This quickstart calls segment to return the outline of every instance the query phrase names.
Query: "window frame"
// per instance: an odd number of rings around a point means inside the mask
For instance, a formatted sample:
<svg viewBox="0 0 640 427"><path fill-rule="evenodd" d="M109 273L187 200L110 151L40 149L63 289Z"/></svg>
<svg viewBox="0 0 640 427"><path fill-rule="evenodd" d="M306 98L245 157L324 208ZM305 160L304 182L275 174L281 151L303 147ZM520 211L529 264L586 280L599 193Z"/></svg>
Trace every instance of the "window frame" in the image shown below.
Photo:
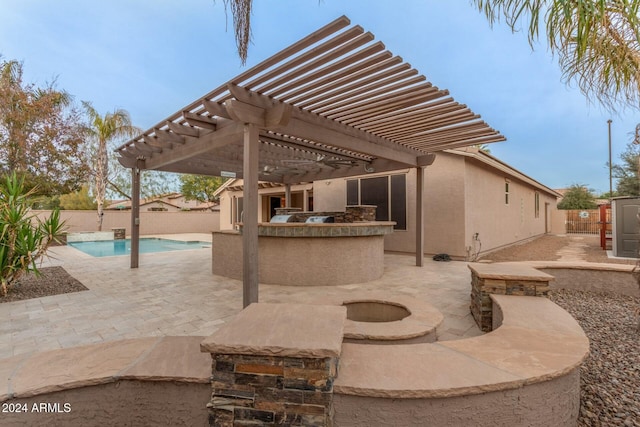
<svg viewBox="0 0 640 427"><path fill-rule="evenodd" d="M362 180L386 178L386 217L390 221L397 222L394 226L394 231L407 231L408 218L407 178L407 173L401 173L399 174L392 174L367 177L359 177L346 179L346 197L347 205L351 205L353 201L357 201L358 206L362 204L362 193L363 189ZM392 186L393 177L402 177L403 181L402 189L403 191L403 197L399 197L400 195L392 191L394 187L398 188L397 182ZM398 218L398 206L402 206L400 210L404 217L402 220ZM356 192L355 197L351 192ZM364 188L368 188L365 184Z"/></svg>

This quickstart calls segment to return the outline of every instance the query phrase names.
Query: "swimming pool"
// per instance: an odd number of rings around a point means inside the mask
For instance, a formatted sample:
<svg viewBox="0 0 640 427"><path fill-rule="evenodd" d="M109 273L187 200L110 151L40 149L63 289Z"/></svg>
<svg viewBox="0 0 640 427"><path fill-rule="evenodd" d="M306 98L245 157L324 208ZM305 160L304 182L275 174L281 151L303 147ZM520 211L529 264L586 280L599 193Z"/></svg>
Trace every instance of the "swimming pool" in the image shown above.
<svg viewBox="0 0 640 427"><path fill-rule="evenodd" d="M68 245L94 257L101 257L127 255L131 253L131 239L125 239L123 240L89 241L85 242L69 242ZM141 238L139 241L139 253L148 253L172 251L190 249L197 249L211 247L211 243L199 241L181 241L157 238Z"/></svg>

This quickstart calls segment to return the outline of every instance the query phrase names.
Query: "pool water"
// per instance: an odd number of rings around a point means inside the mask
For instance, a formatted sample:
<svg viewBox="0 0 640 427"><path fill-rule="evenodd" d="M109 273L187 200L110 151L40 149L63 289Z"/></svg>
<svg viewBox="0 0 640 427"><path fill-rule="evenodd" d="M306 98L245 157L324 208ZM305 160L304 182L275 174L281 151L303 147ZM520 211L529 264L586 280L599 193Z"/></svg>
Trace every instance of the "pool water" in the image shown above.
<svg viewBox="0 0 640 427"><path fill-rule="evenodd" d="M123 240L89 241L87 242L69 242L68 245L94 257L100 257L124 255L129 255L131 252L131 239L125 239ZM161 252L210 247L211 243L198 241L180 241L156 238L141 238L139 241L139 253L148 253Z"/></svg>

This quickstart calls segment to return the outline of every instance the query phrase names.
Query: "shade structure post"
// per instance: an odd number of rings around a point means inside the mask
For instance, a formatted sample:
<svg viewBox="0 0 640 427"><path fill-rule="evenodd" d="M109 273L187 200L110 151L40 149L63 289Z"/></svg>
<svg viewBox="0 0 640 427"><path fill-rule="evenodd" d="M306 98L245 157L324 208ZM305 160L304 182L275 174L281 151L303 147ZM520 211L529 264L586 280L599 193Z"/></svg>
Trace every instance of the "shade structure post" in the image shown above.
<svg viewBox="0 0 640 427"><path fill-rule="evenodd" d="M424 171L424 167L417 167L416 172L416 233L415 237L416 243L416 266L422 267L424 264Z"/></svg>
<svg viewBox="0 0 640 427"><path fill-rule="evenodd" d="M243 170L243 177L244 181L243 190L242 238L243 242L243 308L258 301L258 188L259 144L258 128L252 124L244 124Z"/></svg>
<svg viewBox="0 0 640 427"><path fill-rule="evenodd" d="M285 207L289 208L290 206L291 208L291 184L287 183L286 185L285 183Z"/></svg>
<svg viewBox="0 0 640 427"><path fill-rule="evenodd" d="M140 165L143 161L137 158L135 167L132 168L132 201L131 224L131 247L130 268L138 268L139 264L139 259L140 211L140 177L141 169Z"/></svg>

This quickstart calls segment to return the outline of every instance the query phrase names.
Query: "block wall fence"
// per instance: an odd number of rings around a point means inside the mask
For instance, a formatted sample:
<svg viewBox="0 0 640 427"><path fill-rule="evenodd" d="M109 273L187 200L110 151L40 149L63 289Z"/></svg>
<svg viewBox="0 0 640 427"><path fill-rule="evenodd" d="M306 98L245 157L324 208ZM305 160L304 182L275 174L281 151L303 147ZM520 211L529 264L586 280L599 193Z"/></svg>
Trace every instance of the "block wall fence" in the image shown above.
<svg viewBox="0 0 640 427"><path fill-rule="evenodd" d="M205 212L195 211L173 212L162 212L140 211L140 235L191 233L209 233L220 230L219 211L209 211ZM61 210L61 219L67 221L67 232L78 232L97 231L97 212L85 210ZM131 232L131 211L104 211L102 231L109 231L113 228L125 228L127 237ZM49 210L37 210L33 212L39 217L43 218L51 214Z"/></svg>

